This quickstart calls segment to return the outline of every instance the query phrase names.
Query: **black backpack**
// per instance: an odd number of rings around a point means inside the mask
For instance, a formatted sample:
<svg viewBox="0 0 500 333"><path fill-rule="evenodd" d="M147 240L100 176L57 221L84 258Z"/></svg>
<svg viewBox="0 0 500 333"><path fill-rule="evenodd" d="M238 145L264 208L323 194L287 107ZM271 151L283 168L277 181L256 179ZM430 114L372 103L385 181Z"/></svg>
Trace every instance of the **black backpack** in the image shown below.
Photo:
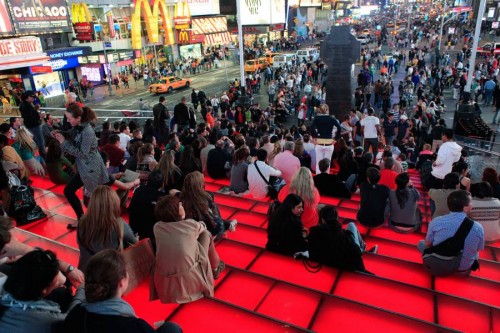
<svg viewBox="0 0 500 333"><path fill-rule="evenodd" d="M474 221L466 217L465 218L456 232L453 236L434 246L432 246L424 250L422 257L425 269L434 276L446 276L457 272L461 262L465 240L467 236L472 228Z"/></svg>

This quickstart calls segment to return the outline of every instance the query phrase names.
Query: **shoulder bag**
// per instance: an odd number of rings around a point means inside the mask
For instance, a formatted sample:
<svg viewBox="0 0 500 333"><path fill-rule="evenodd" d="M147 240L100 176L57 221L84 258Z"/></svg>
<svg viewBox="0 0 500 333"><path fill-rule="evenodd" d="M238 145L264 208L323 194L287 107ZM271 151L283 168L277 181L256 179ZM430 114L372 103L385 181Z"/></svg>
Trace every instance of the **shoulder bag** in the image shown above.
<svg viewBox="0 0 500 333"><path fill-rule="evenodd" d="M256 162L254 162L255 167L257 171L266 184L268 189L267 194L268 197L273 200L277 199L278 195L279 192L284 185L284 181L281 177L276 177L273 182L268 181L263 175L260 170Z"/></svg>

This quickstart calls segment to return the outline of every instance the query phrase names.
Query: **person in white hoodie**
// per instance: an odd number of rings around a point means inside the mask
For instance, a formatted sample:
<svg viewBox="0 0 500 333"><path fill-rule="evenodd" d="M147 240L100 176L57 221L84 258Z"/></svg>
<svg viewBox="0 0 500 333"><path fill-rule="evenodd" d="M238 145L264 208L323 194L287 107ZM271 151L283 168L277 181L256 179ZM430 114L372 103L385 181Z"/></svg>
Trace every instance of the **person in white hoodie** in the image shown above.
<svg viewBox="0 0 500 333"><path fill-rule="evenodd" d="M442 134L442 140L443 144L439 148L436 161L431 165L433 166L431 174L432 175L432 179L430 183L432 188L438 189L442 188L444 178L448 173L452 172L453 163L457 162L460 159L462 147L456 143L453 139L453 129L445 129Z"/></svg>

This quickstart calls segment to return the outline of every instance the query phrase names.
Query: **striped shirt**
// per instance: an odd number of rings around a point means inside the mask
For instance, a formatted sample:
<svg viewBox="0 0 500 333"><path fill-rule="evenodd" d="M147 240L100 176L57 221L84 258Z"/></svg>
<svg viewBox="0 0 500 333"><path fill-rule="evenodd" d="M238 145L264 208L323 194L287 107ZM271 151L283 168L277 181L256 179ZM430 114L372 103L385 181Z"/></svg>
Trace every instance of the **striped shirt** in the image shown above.
<svg viewBox="0 0 500 333"><path fill-rule="evenodd" d="M432 245L436 245L451 237L452 238L467 215L463 212L450 212L449 214L435 218L429 225L426 240L432 243ZM466 238L461 263L459 269L461 271L469 270L475 259L478 259L478 251L484 249L484 231L482 226L478 222L474 222L473 226Z"/></svg>
<svg viewBox="0 0 500 333"><path fill-rule="evenodd" d="M482 199L476 198L472 198L472 209L469 215L470 218L476 221L482 225L484 230L485 240L488 241L495 241L500 239L500 200L495 198L486 198Z"/></svg>

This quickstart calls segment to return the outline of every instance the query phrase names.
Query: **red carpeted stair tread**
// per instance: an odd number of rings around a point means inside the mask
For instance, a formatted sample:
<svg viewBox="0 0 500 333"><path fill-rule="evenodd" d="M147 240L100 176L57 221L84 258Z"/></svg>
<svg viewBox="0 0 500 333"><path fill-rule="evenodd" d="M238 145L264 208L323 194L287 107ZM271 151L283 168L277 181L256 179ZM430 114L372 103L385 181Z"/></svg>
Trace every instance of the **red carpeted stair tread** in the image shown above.
<svg viewBox="0 0 500 333"><path fill-rule="evenodd" d="M25 226L26 230L44 237L55 240L64 235L68 233L67 224L70 223L74 223L74 220L63 216L58 215L50 216L45 220Z"/></svg>
<svg viewBox="0 0 500 333"><path fill-rule="evenodd" d="M265 214L257 213L251 211L241 210L237 210L236 213L231 216L231 219L235 219L240 223L249 225L257 227L262 227L262 226L266 221L267 216Z"/></svg>
<svg viewBox="0 0 500 333"><path fill-rule="evenodd" d="M437 319L439 324L464 332L485 332L483 333L500 332L497 330L492 330L490 327L490 318L493 319L493 326L500 328L499 322L500 318L500 312L496 309L492 309L486 306L482 306L477 304L443 295L438 295L436 298L437 312ZM490 310L492 316L490 317Z"/></svg>
<svg viewBox="0 0 500 333"><path fill-rule="evenodd" d="M264 248L267 241L267 231L263 228L258 228L246 225L243 223L238 223L236 232L226 232L226 237L227 239L259 247Z"/></svg>
<svg viewBox="0 0 500 333"><path fill-rule="evenodd" d="M248 266L257 256L262 250L258 248L235 242L223 240L216 245L217 251L221 259L227 264L244 269L246 269Z"/></svg>
<svg viewBox="0 0 500 333"><path fill-rule="evenodd" d="M239 197L222 194L214 193L215 201L217 204L221 204L230 207L232 207L240 209L249 210L255 203L253 201Z"/></svg>
<svg viewBox="0 0 500 333"><path fill-rule="evenodd" d="M67 262L75 266L79 265L78 264L79 256L79 251L75 249L65 246L59 243L54 241L50 241L42 238L33 238L26 241L26 245L27 244L33 247L39 247L46 250L50 250L56 253L58 258Z"/></svg>
<svg viewBox="0 0 500 333"><path fill-rule="evenodd" d="M462 277L460 276L452 276L443 278L435 277L435 290L467 299L479 302L500 308L500 283L482 279Z"/></svg>

